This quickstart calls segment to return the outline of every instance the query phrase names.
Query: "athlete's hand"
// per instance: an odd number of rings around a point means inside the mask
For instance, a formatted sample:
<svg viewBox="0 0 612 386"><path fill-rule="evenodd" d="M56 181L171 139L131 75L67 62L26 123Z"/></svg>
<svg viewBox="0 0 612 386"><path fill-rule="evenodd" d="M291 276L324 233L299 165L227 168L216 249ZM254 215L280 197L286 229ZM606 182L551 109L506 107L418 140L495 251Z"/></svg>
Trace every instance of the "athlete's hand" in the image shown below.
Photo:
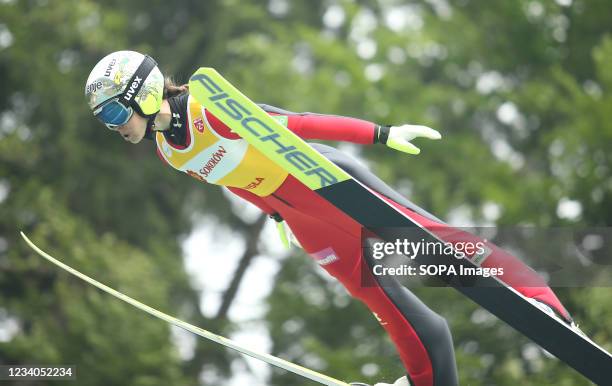
<svg viewBox="0 0 612 386"><path fill-rule="evenodd" d="M281 240L281 242L285 248L290 249L292 244L298 247L298 248L302 248L300 242L299 242L289 226L284 220L280 219L275 219L272 215L271 217L276 220L276 225L277 231Z"/></svg>
<svg viewBox="0 0 612 386"><path fill-rule="evenodd" d="M412 140L418 137L422 137L434 140L441 139L441 134L437 131L424 125L412 125L407 124L399 126L391 126L386 144L390 148L410 154L416 155L420 153L420 149L411 143Z"/></svg>

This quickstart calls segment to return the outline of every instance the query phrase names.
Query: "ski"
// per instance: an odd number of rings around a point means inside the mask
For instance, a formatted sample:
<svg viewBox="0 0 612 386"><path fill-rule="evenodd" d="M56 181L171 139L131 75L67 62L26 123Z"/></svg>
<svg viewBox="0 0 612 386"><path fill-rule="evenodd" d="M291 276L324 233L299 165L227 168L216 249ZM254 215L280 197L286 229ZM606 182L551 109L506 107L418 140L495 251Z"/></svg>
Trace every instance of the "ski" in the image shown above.
<svg viewBox="0 0 612 386"><path fill-rule="evenodd" d="M251 357L265 362L276 367L292 372L303 377L327 386L350 386L349 384L320 373L274 356L252 350L231 340L188 323L153 308L95 280L60 261L56 259L38 247L21 231L21 236L32 249L43 258L75 276L109 294L155 317L165 321L173 325Z"/></svg>
<svg viewBox="0 0 612 386"><path fill-rule="evenodd" d="M190 94L208 110L230 128L308 187L383 240L394 242L395 236L379 230L386 228L411 228L411 234L427 240L443 241L420 224L408 217L380 198L368 188L322 155L250 100L212 68L201 68L191 76L189 84ZM612 366L612 356L607 351L572 329L562 320L541 310L522 295L493 276L487 277L481 276L471 280L467 285L443 277L447 283L592 381L602 385L609 382L609 370ZM455 259L451 261L448 256L442 256L449 264L475 268L474 264L468 259ZM417 259L417 264L425 263Z"/></svg>

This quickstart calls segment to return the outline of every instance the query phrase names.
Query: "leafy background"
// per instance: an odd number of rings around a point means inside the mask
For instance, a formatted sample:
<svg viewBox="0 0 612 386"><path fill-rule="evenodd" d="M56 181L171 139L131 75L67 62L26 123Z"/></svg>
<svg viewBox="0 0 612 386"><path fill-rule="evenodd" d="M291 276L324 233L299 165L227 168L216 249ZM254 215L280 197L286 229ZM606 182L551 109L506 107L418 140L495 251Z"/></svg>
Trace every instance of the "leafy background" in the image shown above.
<svg viewBox="0 0 612 386"><path fill-rule="evenodd" d="M165 325L59 271L31 253L17 235L23 229L42 247L95 278L150 304L222 335L251 329L251 324L234 320L229 313L244 275L258 259L271 259L278 268L271 284L259 321L270 337L272 353L346 380L393 381L403 370L388 339L369 312L298 251L274 253L265 245L264 219L242 216L243 209L216 187L202 185L161 165L150 142L130 147L92 119L83 97L84 82L92 66L108 52L125 48L149 53L157 59L163 72L183 83L198 66L214 66L251 98L288 109L354 116L385 124L422 123L441 130L444 140L433 143L420 142L423 153L414 158L380 147L339 146L361 156L370 167L409 198L451 223L554 226L609 226L612 216L612 122L608 117L612 104L612 3L606 0L509 1L437 0L166 1L6 0L0 2L0 307L0 363L76 364L79 385L238 385L233 375L250 371L243 358L200 339L188 355L179 355L175 333ZM451 323L462 385L589 385L567 366L546 357L526 339L448 288L415 288L417 294ZM183 262L184 242L203 217L230 236L241 249L216 312L204 314L199 306L202 289L195 288ZM558 294L587 333L610 350L612 346L612 311L609 288L560 288ZM273 370L265 384L291 386L312 384L289 373ZM202 257L209 264L223 264L223 259L202 245ZM248 383L264 382L247 376Z"/></svg>

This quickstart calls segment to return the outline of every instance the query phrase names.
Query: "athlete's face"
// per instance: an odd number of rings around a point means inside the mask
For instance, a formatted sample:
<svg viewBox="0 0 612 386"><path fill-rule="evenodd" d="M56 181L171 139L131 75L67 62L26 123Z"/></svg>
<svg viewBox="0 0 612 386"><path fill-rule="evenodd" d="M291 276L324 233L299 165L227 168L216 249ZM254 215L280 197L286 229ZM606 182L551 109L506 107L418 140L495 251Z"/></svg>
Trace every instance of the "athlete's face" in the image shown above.
<svg viewBox="0 0 612 386"><path fill-rule="evenodd" d="M117 130L120 135L127 141L136 144L140 142L143 139L146 132L147 119L142 117L137 113L133 113L131 117L126 124L118 127Z"/></svg>

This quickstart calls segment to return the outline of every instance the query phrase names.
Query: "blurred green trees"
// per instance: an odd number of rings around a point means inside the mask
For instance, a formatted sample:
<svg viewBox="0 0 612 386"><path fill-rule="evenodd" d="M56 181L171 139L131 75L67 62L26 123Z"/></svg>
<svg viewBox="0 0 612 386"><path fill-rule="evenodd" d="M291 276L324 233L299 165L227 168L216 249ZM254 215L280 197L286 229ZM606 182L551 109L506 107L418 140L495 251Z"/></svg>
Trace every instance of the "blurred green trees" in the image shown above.
<svg viewBox="0 0 612 386"><path fill-rule="evenodd" d="M378 147L340 146L360 153L380 176L418 204L450 222L469 221L479 224L558 226L563 225L609 225L612 218L612 182L611 178L612 124L607 116L612 105L612 28L608 19L612 4L604 0L516 1L512 2L363 0L297 1L277 0L248 2L233 0L168 2L10 1L0 2L0 246L0 362L8 363L77 364L79 385L121 385L196 384L203 365L221 374L214 382L203 378L200 384L216 384L229 375L233 355L200 340L192 360L179 358L168 327L62 273L35 257L17 237L22 229L43 247L79 269L139 299L221 334L236 329L226 317L206 318L199 313L197 292L191 288L181 260L181 242L190 232L197 217L206 214L236 232L236 238L256 238L260 235L232 209L219 189L182 176L157 161L152 143L128 146L92 119L82 95L85 80L94 63L111 50L134 49L154 55L163 71L182 82L200 65L214 66L252 99L289 109L354 116L386 124L423 123L442 131L443 141L418 144L424 151L416 158ZM275 353L347 380L393 380L404 371L377 321L302 253L296 252L283 262L267 301L266 321ZM417 294L451 323L463 385L578 385L589 384L565 366L543 356L531 343L448 288L415 288ZM558 292L586 332L611 349L612 330L608 288L568 288ZM310 384L293 375L274 371L270 384L287 386ZM569 203L579 210L569 213L562 208Z"/></svg>

